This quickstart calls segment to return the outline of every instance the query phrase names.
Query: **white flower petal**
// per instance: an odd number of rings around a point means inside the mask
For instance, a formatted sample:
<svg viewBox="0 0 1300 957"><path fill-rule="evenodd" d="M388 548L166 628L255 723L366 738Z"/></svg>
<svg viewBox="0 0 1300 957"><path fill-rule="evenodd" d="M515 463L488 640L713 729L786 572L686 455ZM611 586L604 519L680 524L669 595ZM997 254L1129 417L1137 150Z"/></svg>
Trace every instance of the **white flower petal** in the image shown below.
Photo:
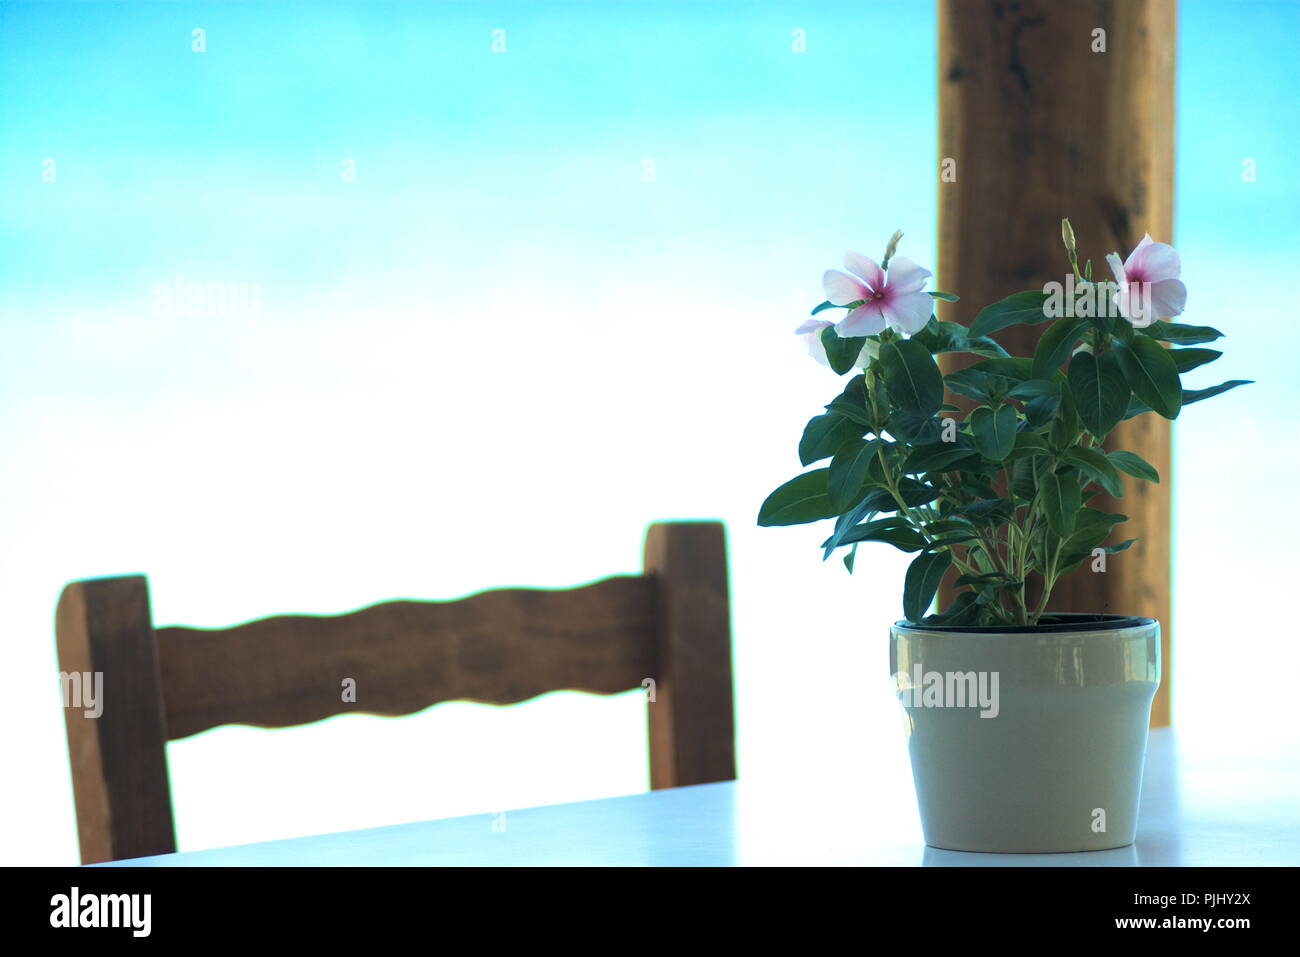
<svg viewBox="0 0 1300 957"><path fill-rule="evenodd" d="M820 330L834 324L830 321L811 318L800 325L795 331L796 334L805 334Z"/></svg>
<svg viewBox="0 0 1300 957"><path fill-rule="evenodd" d="M838 270L827 270L823 277L823 288L828 300L834 305L843 306L869 297L870 291L858 280Z"/></svg>
<svg viewBox="0 0 1300 957"><path fill-rule="evenodd" d="M1121 314L1136 328L1146 328L1156 319L1150 296L1151 285L1132 281L1119 290L1118 303Z"/></svg>
<svg viewBox="0 0 1300 957"><path fill-rule="evenodd" d="M1137 273L1143 281L1152 282L1178 278L1181 271L1181 258L1173 247L1164 243L1149 242L1137 249L1125 265L1126 272L1130 274Z"/></svg>
<svg viewBox="0 0 1300 957"><path fill-rule="evenodd" d="M845 268L866 282L871 289L878 291L882 289L886 281L884 272L875 261L853 251L847 251L844 258Z"/></svg>
<svg viewBox="0 0 1300 957"><path fill-rule="evenodd" d="M933 312L932 299L924 292L913 292L904 295L891 298L885 306L885 315L889 325L897 332L908 335L914 334L922 330L927 324Z"/></svg>
<svg viewBox="0 0 1300 957"><path fill-rule="evenodd" d="M1111 301L1121 316L1129 319L1129 284L1125 268L1117 253L1111 253L1106 256L1106 260L1115 278L1115 286L1111 292Z"/></svg>
<svg viewBox="0 0 1300 957"><path fill-rule="evenodd" d="M1168 318L1180 315L1185 308L1187 292L1185 285L1178 279L1171 278L1151 283L1150 288L1151 301L1154 315L1163 318Z"/></svg>
<svg viewBox="0 0 1300 957"><path fill-rule="evenodd" d="M853 310L836 326L836 333L842 337L847 338L879 334L885 327L885 317L879 300L873 300Z"/></svg>
<svg viewBox="0 0 1300 957"><path fill-rule="evenodd" d="M1139 253L1154 242L1148 233L1144 233L1144 237L1136 246L1124 262L1126 268L1138 261Z"/></svg>
<svg viewBox="0 0 1300 957"><path fill-rule="evenodd" d="M805 343L810 356L824 366L829 366L829 362L824 345L822 341L820 332L815 333L810 333L805 335Z"/></svg>
<svg viewBox="0 0 1300 957"><path fill-rule="evenodd" d="M901 294L912 293L922 290L927 278L933 274L904 256L896 256L891 260L887 275L887 285Z"/></svg>

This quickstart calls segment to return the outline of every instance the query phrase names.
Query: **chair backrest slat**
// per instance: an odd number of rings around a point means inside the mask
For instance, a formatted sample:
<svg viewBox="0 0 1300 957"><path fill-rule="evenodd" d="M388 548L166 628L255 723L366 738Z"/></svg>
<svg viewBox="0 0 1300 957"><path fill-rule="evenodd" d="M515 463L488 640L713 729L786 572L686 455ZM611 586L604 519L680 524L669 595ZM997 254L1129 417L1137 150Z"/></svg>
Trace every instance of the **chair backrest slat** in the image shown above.
<svg viewBox="0 0 1300 957"><path fill-rule="evenodd" d="M402 716L451 699L509 705L557 689L609 694L645 687L647 691L651 787L660 788L735 778L730 625L724 528L718 521L651 524L646 537L644 575L615 577L563 591L513 588L484 592L451 602L392 601L336 616L279 615L220 630L152 626L147 580L142 575L72 582L63 591L55 618L60 670L103 682L98 715L74 705L65 710L82 861L89 863L173 852L175 843L165 743L224 724L291 727L349 711Z"/></svg>
<svg viewBox="0 0 1300 957"><path fill-rule="evenodd" d="M402 716L451 699L506 705L559 689L611 694L635 688L656 672L653 641L655 619L650 581L643 577L615 577L567 591L513 589L484 592L454 602L392 601L334 617L276 616L217 631L165 626L156 630L169 741L225 724L283 727L304 724L347 711Z"/></svg>

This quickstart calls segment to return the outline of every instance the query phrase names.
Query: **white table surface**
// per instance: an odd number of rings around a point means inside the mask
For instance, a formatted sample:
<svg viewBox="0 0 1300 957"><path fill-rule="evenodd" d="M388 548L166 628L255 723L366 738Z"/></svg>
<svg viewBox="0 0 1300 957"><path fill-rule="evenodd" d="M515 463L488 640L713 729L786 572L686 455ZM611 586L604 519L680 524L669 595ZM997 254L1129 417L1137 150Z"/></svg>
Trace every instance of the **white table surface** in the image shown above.
<svg viewBox="0 0 1300 957"><path fill-rule="evenodd" d="M1003 855L945 851L922 843L907 769L893 768L880 787L847 792L832 786L776 789L745 781L671 789L614 798L354 831L116 862L120 866L192 866L653 865L935 865L972 866L1300 865L1300 763L1290 746L1262 756L1219 745L1190 755L1169 729L1152 732L1148 748L1138 839L1131 847L1107 851L1038 855Z"/></svg>

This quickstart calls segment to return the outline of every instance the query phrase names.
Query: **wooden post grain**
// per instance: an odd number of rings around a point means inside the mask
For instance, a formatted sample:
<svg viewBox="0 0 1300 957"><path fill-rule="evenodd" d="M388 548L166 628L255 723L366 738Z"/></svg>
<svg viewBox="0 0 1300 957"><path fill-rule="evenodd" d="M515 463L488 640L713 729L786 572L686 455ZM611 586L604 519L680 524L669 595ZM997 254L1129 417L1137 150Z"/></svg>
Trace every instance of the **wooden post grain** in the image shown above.
<svg viewBox="0 0 1300 957"><path fill-rule="evenodd" d="M644 571L654 581L657 625L656 646L657 674L646 676L654 679L654 700L648 703L651 787L655 789L735 779L733 706L726 549L723 525L714 521L652 524L645 541Z"/></svg>
<svg viewBox="0 0 1300 957"><path fill-rule="evenodd" d="M1147 231L1159 241L1172 242L1174 117L1175 0L940 0L938 5L939 157L956 176L939 184L939 236L936 287L962 296L960 304L941 308L941 316L968 324L979 306L1052 280L1064 281L1067 268L1059 238L1060 218L1069 216L1080 242L1080 261L1091 257L1095 276L1109 276L1103 257L1112 250L1125 257ZM1120 424L1106 446L1133 450L1153 464L1163 477L1160 486L1130 481L1122 501L1100 495L1093 505L1130 516L1113 538L1140 537L1131 550L1110 557L1106 574L1093 573L1087 565L1057 585L1051 610L1146 615L1161 621L1164 677L1153 707L1152 725L1170 723L1171 640L1171 443L1169 422L1149 413ZM1016 326L996 335L1009 350L1027 355L1044 326Z"/></svg>

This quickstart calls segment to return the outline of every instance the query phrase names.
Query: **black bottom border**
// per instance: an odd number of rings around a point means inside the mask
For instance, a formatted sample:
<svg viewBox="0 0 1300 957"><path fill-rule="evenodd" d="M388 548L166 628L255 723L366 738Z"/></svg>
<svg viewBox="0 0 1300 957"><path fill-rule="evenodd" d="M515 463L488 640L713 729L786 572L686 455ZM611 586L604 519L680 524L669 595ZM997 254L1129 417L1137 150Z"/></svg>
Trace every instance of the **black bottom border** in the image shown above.
<svg viewBox="0 0 1300 957"><path fill-rule="evenodd" d="M901 937L918 942L1027 940L1043 943L1081 936L1197 935L1226 942L1223 935L1288 929L1295 876L1293 868L1000 868L665 869L556 869L542 875L537 869L339 868L13 868L6 872L2 939L15 935L79 936L83 944L147 945L147 941L221 943L282 939L301 944L387 943L437 925L499 944L517 932L526 941L542 929L555 945L628 942L690 937L761 938L778 929L803 935L809 943L846 932L866 942ZM74 887L82 914L120 912L119 927L53 926L69 922ZM149 899L149 934L142 935L144 897ZM596 925L613 932L613 938L591 938ZM450 945L452 937L427 937ZM102 895L129 895L104 902Z"/></svg>

